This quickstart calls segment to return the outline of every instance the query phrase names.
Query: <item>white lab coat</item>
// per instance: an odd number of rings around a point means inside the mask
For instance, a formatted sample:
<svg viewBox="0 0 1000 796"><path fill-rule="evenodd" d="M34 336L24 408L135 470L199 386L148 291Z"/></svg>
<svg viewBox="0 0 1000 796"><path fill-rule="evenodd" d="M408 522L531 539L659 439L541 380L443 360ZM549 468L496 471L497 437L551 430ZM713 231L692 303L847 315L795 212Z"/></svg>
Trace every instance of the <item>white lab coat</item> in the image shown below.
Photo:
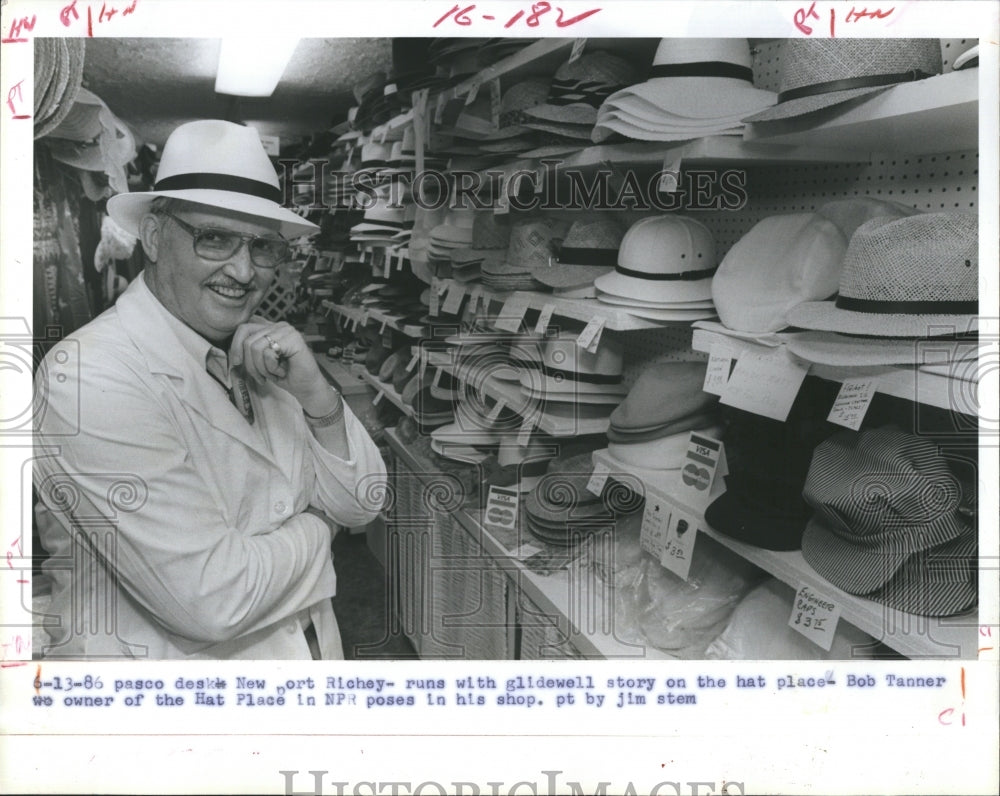
<svg viewBox="0 0 1000 796"><path fill-rule="evenodd" d="M60 620L45 654L52 657L96 657L309 659L304 627L312 620L324 659L344 657L331 601L336 586L328 530L320 517L302 513L309 505L322 508L334 521L346 526L364 525L376 515L386 469L375 445L350 409L344 406L351 459L344 461L321 447L306 424L297 400L277 386L249 384L257 418L251 427L198 359L180 341L173 319L139 277L112 308L53 348L39 372L35 474L42 542L51 557L44 566L53 583L52 613Z"/></svg>

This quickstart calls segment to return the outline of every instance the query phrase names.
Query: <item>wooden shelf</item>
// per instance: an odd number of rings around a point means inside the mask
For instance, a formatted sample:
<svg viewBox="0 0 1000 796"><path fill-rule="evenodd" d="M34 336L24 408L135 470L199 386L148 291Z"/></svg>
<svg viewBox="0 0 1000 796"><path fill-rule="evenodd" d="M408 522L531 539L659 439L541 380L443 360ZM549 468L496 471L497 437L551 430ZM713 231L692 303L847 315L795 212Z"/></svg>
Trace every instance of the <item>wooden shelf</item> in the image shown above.
<svg viewBox="0 0 1000 796"><path fill-rule="evenodd" d="M934 76L917 82L900 84L844 110L832 109L803 117L748 125L744 138L749 142L783 144L801 146L842 148L864 153L908 154L927 154L978 149L978 68Z"/></svg>
<svg viewBox="0 0 1000 796"><path fill-rule="evenodd" d="M919 377L915 368L887 366L867 366L845 367L811 364L809 373L820 378L836 382L860 378L877 379L876 392L951 411L960 411L955 405L956 383L946 375L932 370L919 370ZM692 337L692 349L709 354L715 346L728 350L736 360L743 353L761 354L774 349L763 345L731 336L719 331L695 328ZM964 394L967 390L963 387L959 393Z"/></svg>
<svg viewBox="0 0 1000 796"><path fill-rule="evenodd" d="M344 396L366 393L369 388L359 372L355 372L343 363L324 354L316 354L315 358L326 379Z"/></svg>
<svg viewBox="0 0 1000 796"><path fill-rule="evenodd" d="M669 655L651 646L633 645L615 638L612 614L614 610L614 593L601 580L571 564L570 569L544 576L532 571L495 535L482 523L478 510L461 509L453 516L511 581L513 586L521 591L545 613L561 617L570 629L569 640L584 656L597 658L670 659ZM392 450L417 475L436 473L434 464L414 454L410 447L401 441L393 429L387 429L386 438ZM581 596L583 586L589 591Z"/></svg>
<svg viewBox="0 0 1000 796"><path fill-rule="evenodd" d="M898 611L864 598L851 595L835 587L813 569L803 558L801 551L775 552L743 543L702 524L701 531L722 545L795 589L807 586L837 602L842 608L841 618L909 658L947 658L958 656L964 659L976 659L978 618L975 610L959 617L941 618L923 617ZM692 512L671 497L675 475L652 476L648 473L629 473L640 479L645 487L686 511ZM613 473L622 471L621 464L612 461L606 449L594 452L594 461Z"/></svg>
<svg viewBox="0 0 1000 796"><path fill-rule="evenodd" d="M340 305L328 300L322 300L321 304L324 308L337 314L356 325L367 325L369 321L374 321L384 327L391 328L409 337L420 338L426 334L426 327L416 324L404 324L397 318L377 309Z"/></svg>
<svg viewBox="0 0 1000 796"><path fill-rule="evenodd" d="M412 417L414 413L412 408L402 400L401 396L393 387L391 383L386 383L381 381L366 371L361 372L361 378L373 388L376 390L376 398L378 393L384 394L386 400L388 400L408 417Z"/></svg>

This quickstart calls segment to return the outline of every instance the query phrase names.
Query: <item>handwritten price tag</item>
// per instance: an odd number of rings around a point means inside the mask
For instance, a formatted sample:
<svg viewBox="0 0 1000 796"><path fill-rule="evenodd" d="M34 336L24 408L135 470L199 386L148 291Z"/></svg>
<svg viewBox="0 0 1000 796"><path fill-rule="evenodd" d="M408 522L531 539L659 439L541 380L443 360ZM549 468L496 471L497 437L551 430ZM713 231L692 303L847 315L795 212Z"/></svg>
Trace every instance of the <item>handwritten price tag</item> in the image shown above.
<svg viewBox="0 0 1000 796"><path fill-rule="evenodd" d="M793 358L783 345L764 354L744 353L738 360L735 368L720 397L721 403L784 422L787 418L791 408L808 371L808 366Z"/></svg>
<svg viewBox="0 0 1000 796"><path fill-rule="evenodd" d="M695 519L675 509L671 515L659 560L662 566L687 582L689 576L697 534L697 523Z"/></svg>
<svg viewBox="0 0 1000 796"><path fill-rule="evenodd" d="M547 331L553 314L555 309L555 305L547 303L543 305L534 329L535 333L544 335Z"/></svg>
<svg viewBox="0 0 1000 796"><path fill-rule="evenodd" d="M830 651L841 613L841 607L833 600L819 593L807 586L803 586L796 592L788 625L826 651Z"/></svg>
<svg viewBox="0 0 1000 796"><path fill-rule="evenodd" d="M518 514L519 494L516 490L490 485L486 508L485 519L485 524L507 531L515 529Z"/></svg>
<svg viewBox="0 0 1000 796"><path fill-rule="evenodd" d="M834 423L856 431L860 428L877 388L877 379L850 379L843 382L829 414L827 420Z"/></svg>
<svg viewBox="0 0 1000 796"><path fill-rule="evenodd" d="M583 55L587 41L585 38L576 38L574 41L570 55L566 63L572 63L579 59Z"/></svg>
<svg viewBox="0 0 1000 796"><path fill-rule="evenodd" d="M671 514L670 507L663 498L647 489L645 506L640 533L640 546L644 550L659 561L665 545Z"/></svg>
<svg viewBox="0 0 1000 796"><path fill-rule="evenodd" d="M586 350L591 353L595 353L597 349L605 322L603 318L593 318L587 325L577 338L576 343L578 347Z"/></svg>
<svg viewBox="0 0 1000 796"><path fill-rule="evenodd" d="M457 314L461 306L465 293L465 288L458 283L452 283L448 289L447 294L442 306L442 309L445 314Z"/></svg>
<svg viewBox="0 0 1000 796"><path fill-rule="evenodd" d="M520 331L522 321L527 310L528 301L525 296L516 293L507 298L503 305L497 318L494 323L494 327L503 331L515 333Z"/></svg>
<svg viewBox="0 0 1000 796"><path fill-rule="evenodd" d="M682 163L680 157L670 154L665 157L657 187L657 191L661 193L676 193L679 189L680 175Z"/></svg>
<svg viewBox="0 0 1000 796"><path fill-rule="evenodd" d="M722 395L726 385L729 381L732 363L732 352L714 346L711 351L702 391L716 395Z"/></svg>
<svg viewBox="0 0 1000 796"><path fill-rule="evenodd" d="M720 466L720 462L724 462L725 456L723 443L705 435L691 431L688 448L680 471L677 496L686 505L702 512L721 490L721 479L717 478L719 471L724 469L726 465ZM712 489L719 480L719 489Z"/></svg>
<svg viewBox="0 0 1000 796"><path fill-rule="evenodd" d="M420 355L419 350L416 354L415 352L406 367L406 372L412 372L415 367L420 360Z"/></svg>
<svg viewBox="0 0 1000 796"><path fill-rule="evenodd" d="M585 488L593 494L599 496L602 494L607 481L611 473L603 463L599 462L595 464L593 472Z"/></svg>
<svg viewBox="0 0 1000 796"><path fill-rule="evenodd" d="M478 286L472 289L467 307L467 311L470 315L474 315L478 311L480 297L482 296L482 288Z"/></svg>
<svg viewBox="0 0 1000 796"><path fill-rule="evenodd" d="M530 442L534 427L534 422L530 419L525 420L519 430L517 438L517 444L522 447L527 446Z"/></svg>
<svg viewBox="0 0 1000 796"><path fill-rule="evenodd" d="M490 410L487 415L487 419L491 421L495 421L506 406L506 402L502 399L498 399Z"/></svg>

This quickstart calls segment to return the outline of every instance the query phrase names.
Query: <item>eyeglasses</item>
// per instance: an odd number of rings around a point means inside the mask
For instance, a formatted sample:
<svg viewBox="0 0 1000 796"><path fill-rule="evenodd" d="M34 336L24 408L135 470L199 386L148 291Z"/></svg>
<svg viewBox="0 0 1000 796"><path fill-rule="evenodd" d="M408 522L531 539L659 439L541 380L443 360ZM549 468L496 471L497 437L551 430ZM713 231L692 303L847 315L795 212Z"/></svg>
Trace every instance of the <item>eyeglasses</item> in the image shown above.
<svg viewBox="0 0 1000 796"><path fill-rule="evenodd" d="M274 269L288 257L290 248L289 243L282 238L264 237L252 235L242 235L232 231L209 227L196 227L169 213L163 213L172 219L193 238L193 248L197 255L211 261L223 261L234 255L239 249L242 243L246 242L252 263L259 268Z"/></svg>

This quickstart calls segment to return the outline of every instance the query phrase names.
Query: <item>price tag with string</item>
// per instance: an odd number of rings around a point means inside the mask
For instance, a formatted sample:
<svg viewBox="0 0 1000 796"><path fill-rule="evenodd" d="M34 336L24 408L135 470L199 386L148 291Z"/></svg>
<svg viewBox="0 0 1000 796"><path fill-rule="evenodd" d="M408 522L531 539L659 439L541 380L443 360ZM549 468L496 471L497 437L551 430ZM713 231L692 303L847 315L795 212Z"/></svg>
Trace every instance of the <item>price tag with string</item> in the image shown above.
<svg viewBox="0 0 1000 796"><path fill-rule="evenodd" d="M452 282L448 289L447 294L442 306L442 311L446 314L457 315L461 306L465 293L465 288L460 284Z"/></svg>
<svg viewBox="0 0 1000 796"><path fill-rule="evenodd" d="M388 252L385 252L383 259L383 278L387 280L390 279L392 262Z"/></svg>
<svg viewBox="0 0 1000 796"><path fill-rule="evenodd" d="M828 416L828 421L856 431L859 430L876 391L878 383L877 379L848 379L843 382Z"/></svg>
<svg viewBox="0 0 1000 796"><path fill-rule="evenodd" d="M732 352L717 346L712 346L703 386L703 392L718 395L722 394L729 379L733 360Z"/></svg>
<svg viewBox="0 0 1000 796"><path fill-rule="evenodd" d="M598 347L601 335L605 322L603 318L593 318L587 325L577 338L576 345L581 348L586 350L591 353L595 353Z"/></svg>
<svg viewBox="0 0 1000 796"><path fill-rule="evenodd" d="M440 305L440 294L438 290L438 282L436 279L432 281L429 293L429 314L433 317L439 316Z"/></svg>
<svg viewBox="0 0 1000 796"><path fill-rule="evenodd" d="M471 290L467 311L470 315L474 315L478 311L480 297L482 296L482 289L480 286L476 286Z"/></svg>
<svg viewBox="0 0 1000 796"><path fill-rule="evenodd" d="M574 41L570 55L566 63L572 63L579 59L583 54L588 40L584 38L576 38Z"/></svg>
<svg viewBox="0 0 1000 796"><path fill-rule="evenodd" d="M528 298L518 293L513 293L504 303L497 318L494 323L494 327L501 330L516 333L520 331L522 322L528 307Z"/></svg>
<svg viewBox="0 0 1000 796"><path fill-rule="evenodd" d="M547 331L553 314L555 309L555 305L548 303L543 305L534 329L535 333L544 335Z"/></svg>
<svg viewBox="0 0 1000 796"><path fill-rule="evenodd" d="M665 158L657 186L658 193L676 193L679 189L682 160L679 155L668 153Z"/></svg>
<svg viewBox="0 0 1000 796"><path fill-rule="evenodd" d="M720 397L720 403L783 422L786 420L800 388L809 370L809 365L801 362L788 353L784 345L760 354L746 352L741 355Z"/></svg>

